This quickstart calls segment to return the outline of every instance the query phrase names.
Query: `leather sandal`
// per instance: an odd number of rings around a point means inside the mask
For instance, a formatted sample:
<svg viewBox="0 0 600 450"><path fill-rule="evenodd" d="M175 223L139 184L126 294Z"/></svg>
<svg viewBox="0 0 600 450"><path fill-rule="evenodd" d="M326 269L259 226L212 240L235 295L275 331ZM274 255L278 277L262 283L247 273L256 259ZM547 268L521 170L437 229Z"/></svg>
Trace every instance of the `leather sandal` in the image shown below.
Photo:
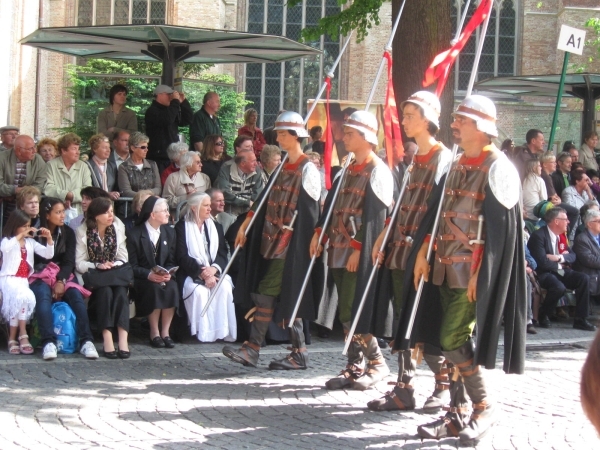
<svg viewBox="0 0 600 450"><path fill-rule="evenodd" d="M34 350L32 346L29 342L25 343L25 344L21 343L22 340L27 340L28 342L29 337L27 334L25 334L18 337L20 353L23 354L29 355L34 353Z"/></svg>
<svg viewBox="0 0 600 450"><path fill-rule="evenodd" d="M9 340L8 343L8 350L9 354L13 355L17 355L21 353L19 345L19 342L15 340Z"/></svg>

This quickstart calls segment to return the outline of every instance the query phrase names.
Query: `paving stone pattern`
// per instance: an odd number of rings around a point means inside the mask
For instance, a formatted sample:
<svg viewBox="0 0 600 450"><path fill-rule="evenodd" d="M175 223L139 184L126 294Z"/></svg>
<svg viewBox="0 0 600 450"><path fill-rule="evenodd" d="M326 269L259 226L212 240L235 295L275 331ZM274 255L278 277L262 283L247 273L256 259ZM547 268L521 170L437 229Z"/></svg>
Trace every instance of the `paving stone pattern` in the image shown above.
<svg viewBox="0 0 600 450"><path fill-rule="evenodd" d="M172 350L151 348L141 336L131 345L132 359L87 361L80 355L60 355L56 361L44 362L38 349L34 356L9 356L4 349L0 355L0 449L86 449L90 448L131 449L364 449L445 449L460 448L456 439L422 440L416 436L416 426L437 418L419 412L373 412L366 409L366 402L381 395L388 389L385 381L369 391L326 391L324 382L344 366L341 336L324 339L312 337L309 371L275 372L266 370L271 358L286 354L285 345L270 346L262 350L259 369L250 369L233 363L221 355L222 344L181 344ZM582 412L579 400L580 371L593 334L574 330L566 323L541 332L528 342L526 375L505 375L499 370L488 371L491 391L503 411L496 428L476 447L484 449L600 449L599 437ZM418 406L422 405L433 386L433 378L422 363L415 381ZM387 381L395 380L395 360L386 349L385 354L393 373Z"/></svg>

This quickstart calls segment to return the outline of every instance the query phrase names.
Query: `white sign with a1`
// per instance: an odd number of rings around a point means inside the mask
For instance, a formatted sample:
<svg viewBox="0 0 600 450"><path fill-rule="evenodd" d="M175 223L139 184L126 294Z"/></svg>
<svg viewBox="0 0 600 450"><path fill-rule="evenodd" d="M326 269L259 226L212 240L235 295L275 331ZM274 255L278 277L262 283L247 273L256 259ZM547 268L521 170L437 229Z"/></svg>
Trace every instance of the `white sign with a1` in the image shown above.
<svg viewBox="0 0 600 450"><path fill-rule="evenodd" d="M558 41L557 49L577 54L582 55L585 42L586 31L570 27L566 25L562 25L561 30Z"/></svg>

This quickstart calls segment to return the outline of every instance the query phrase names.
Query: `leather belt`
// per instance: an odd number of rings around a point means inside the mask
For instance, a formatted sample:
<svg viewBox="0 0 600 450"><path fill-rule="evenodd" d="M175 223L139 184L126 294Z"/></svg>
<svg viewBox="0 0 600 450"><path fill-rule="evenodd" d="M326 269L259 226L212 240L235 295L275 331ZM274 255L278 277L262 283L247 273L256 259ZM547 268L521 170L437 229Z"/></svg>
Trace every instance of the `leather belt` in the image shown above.
<svg viewBox="0 0 600 450"><path fill-rule="evenodd" d="M453 234L440 234L442 235L438 235L438 239L442 241L454 241L458 240L456 236ZM474 234L469 234L466 236L470 239L468 240L476 239L476 235Z"/></svg>
<svg viewBox="0 0 600 450"><path fill-rule="evenodd" d="M483 201L485 198L485 193L476 192L457 189L446 189L446 195L453 196L461 196Z"/></svg>
<svg viewBox="0 0 600 450"><path fill-rule="evenodd" d="M452 265L455 263L471 263L472 259L471 255L459 256L453 256L441 257L436 254L436 259L441 263L447 265Z"/></svg>
<svg viewBox="0 0 600 450"><path fill-rule="evenodd" d="M454 218L462 219L467 220L478 221L480 217L476 214L463 213L463 212L448 211L443 213L443 217Z"/></svg>
<svg viewBox="0 0 600 450"><path fill-rule="evenodd" d="M431 191L432 189L432 185L423 183L419 183L415 182L408 185L407 188L408 190L412 190L416 188L419 188L424 190Z"/></svg>
<svg viewBox="0 0 600 450"><path fill-rule="evenodd" d="M401 208L401 210L406 212L408 211L419 212L423 212L427 210L427 206L425 205L418 206L416 205L402 205Z"/></svg>

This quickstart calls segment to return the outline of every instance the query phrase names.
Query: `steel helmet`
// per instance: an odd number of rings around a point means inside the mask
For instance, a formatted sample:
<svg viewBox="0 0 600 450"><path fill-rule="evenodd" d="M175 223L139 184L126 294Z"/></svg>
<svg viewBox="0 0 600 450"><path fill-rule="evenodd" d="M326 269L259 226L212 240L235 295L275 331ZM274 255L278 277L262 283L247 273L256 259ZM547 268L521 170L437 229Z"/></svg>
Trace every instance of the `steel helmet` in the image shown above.
<svg viewBox="0 0 600 450"><path fill-rule="evenodd" d="M354 128L363 133L366 141L374 145L378 144L377 134L378 124L376 117L372 113L365 111L356 111L348 118L344 124L346 126Z"/></svg>
<svg viewBox="0 0 600 450"><path fill-rule="evenodd" d="M280 130L287 130L296 132L297 136L301 138L305 138L309 137L309 134L305 127L303 118L298 113L290 111L285 111L278 116L275 122L273 130L275 131Z"/></svg>
<svg viewBox="0 0 600 450"><path fill-rule="evenodd" d="M418 91L410 96L407 100L401 103L401 110L408 103L416 105L422 108L424 116L427 120L431 122L439 129L439 117L441 113L441 107L439 99L435 94L428 91Z"/></svg>
<svg viewBox="0 0 600 450"><path fill-rule="evenodd" d="M465 98L452 115L454 116L459 115L473 119L476 123L478 130L494 137L498 137L498 132L496 126L497 115L496 114L496 108L494 104L489 98L479 95L472 95Z"/></svg>

